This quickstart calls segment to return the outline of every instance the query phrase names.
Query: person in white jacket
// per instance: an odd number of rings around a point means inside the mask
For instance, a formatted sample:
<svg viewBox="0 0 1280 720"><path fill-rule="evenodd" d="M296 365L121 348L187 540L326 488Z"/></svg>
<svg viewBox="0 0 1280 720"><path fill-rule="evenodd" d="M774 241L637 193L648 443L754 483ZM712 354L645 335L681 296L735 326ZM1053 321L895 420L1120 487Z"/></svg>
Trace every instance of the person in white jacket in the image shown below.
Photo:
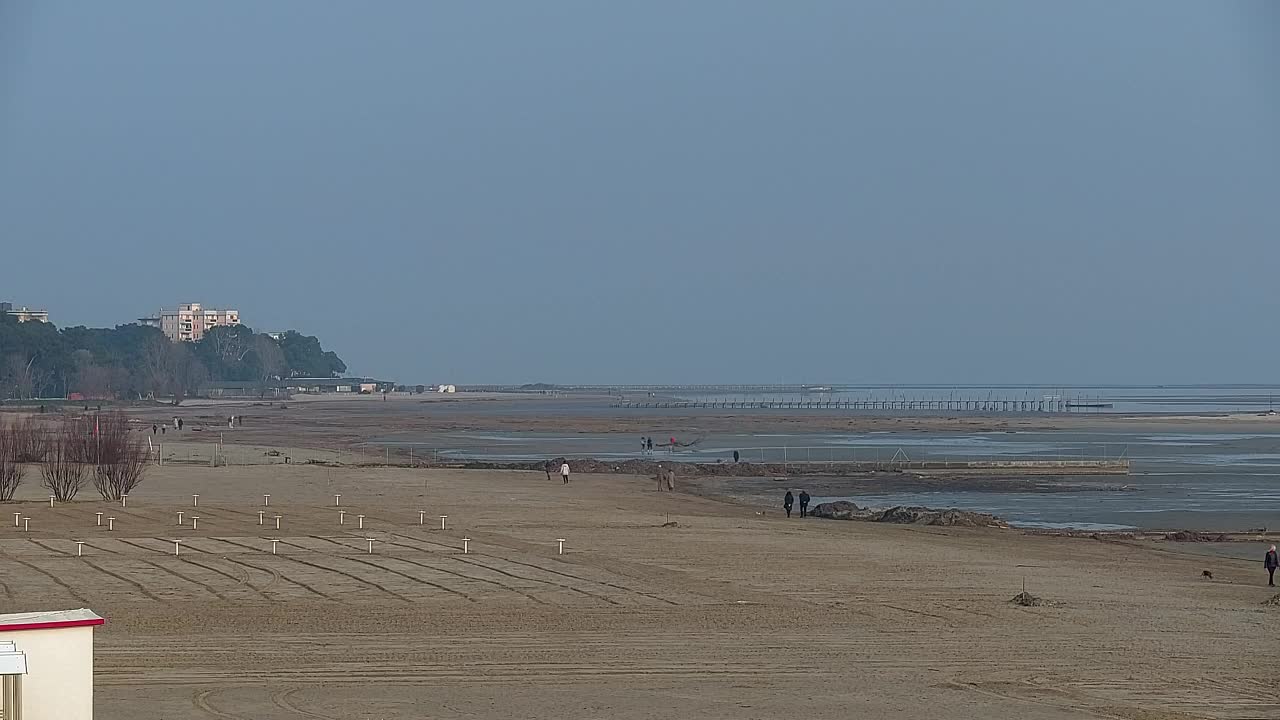
<svg viewBox="0 0 1280 720"><path fill-rule="evenodd" d="M570 467L566 460L561 466L560 471L561 476L563 484L568 484L570 475Z"/></svg>

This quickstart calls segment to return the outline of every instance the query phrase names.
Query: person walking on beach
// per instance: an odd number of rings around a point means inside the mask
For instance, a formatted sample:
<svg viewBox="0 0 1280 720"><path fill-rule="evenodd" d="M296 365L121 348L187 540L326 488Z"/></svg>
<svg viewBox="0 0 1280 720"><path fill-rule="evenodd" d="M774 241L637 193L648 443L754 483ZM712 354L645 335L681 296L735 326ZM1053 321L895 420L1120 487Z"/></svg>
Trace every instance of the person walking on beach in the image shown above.
<svg viewBox="0 0 1280 720"><path fill-rule="evenodd" d="M158 431L157 425L153 423L152 429L152 433L153 435L157 434L157 429Z"/></svg>
<svg viewBox="0 0 1280 720"><path fill-rule="evenodd" d="M676 446L676 440L673 435L670 439L669 452L674 454Z"/></svg>
<svg viewBox="0 0 1280 720"><path fill-rule="evenodd" d="M643 455L646 451L646 438L642 436L641 441L641 451Z"/></svg>
<svg viewBox="0 0 1280 720"><path fill-rule="evenodd" d="M785 494L783 500L783 506L787 517L790 518L794 502L794 497L791 491L789 489Z"/></svg>
<svg viewBox="0 0 1280 720"><path fill-rule="evenodd" d="M733 453L733 457L734 463L738 463L740 459L740 454L738 450L734 450Z"/></svg>
<svg viewBox="0 0 1280 720"><path fill-rule="evenodd" d="M808 516L808 508L811 498L807 491L801 490L799 495L800 517L804 518Z"/></svg>
<svg viewBox="0 0 1280 720"><path fill-rule="evenodd" d="M653 451L653 441L652 437L648 437L646 441L647 443L647 450L651 455Z"/></svg>
<svg viewBox="0 0 1280 720"><path fill-rule="evenodd" d="M674 468L667 470L666 480L667 490L674 493L675 472Z"/></svg>
<svg viewBox="0 0 1280 720"><path fill-rule="evenodd" d="M546 478L549 482L552 478L552 472L554 465L553 460L549 460L544 463L544 469L546 474Z"/></svg>
<svg viewBox="0 0 1280 720"><path fill-rule="evenodd" d="M561 465L560 472L563 484L568 484L570 475L570 467L567 460Z"/></svg>
<svg viewBox="0 0 1280 720"><path fill-rule="evenodd" d="M1271 545L1269 551L1265 554L1264 565L1269 574L1269 580L1268 587L1275 587L1274 579L1275 571L1280 565L1280 558L1277 554L1277 549L1275 545Z"/></svg>
<svg viewBox="0 0 1280 720"><path fill-rule="evenodd" d="M665 476L666 472L662 465L659 463L657 473L657 491L662 493L665 480Z"/></svg>

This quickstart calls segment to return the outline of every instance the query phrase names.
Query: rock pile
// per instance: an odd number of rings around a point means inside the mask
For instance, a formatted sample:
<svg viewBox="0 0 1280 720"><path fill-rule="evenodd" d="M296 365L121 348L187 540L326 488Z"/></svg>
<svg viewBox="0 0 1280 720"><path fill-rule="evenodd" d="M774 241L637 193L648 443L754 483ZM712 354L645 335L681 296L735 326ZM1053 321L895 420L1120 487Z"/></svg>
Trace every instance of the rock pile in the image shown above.
<svg viewBox="0 0 1280 720"><path fill-rule="evenodd" d="M1203 533L1185 530L1180 530L1175 532L1167 533L1164 538L1166 541L1181 542L1226 542L1230 539L1224 534L1217 534Z"/></svg>
<svg viewBox="0 0 1280 720"><path fill-rule="evenodd" d="M1010 602L1016 605L1027 607L1033 607L1048 606L1052 604L1044 600L1025 591L1024 591L1011 598Z"/></svg>
<svg viewBox="0 0 1280 720"><path fill-rule="evenodd" d="M913 524L937 526L972 527L988 527L1007 528L1007 524L990 514L952 509L937 509L914 506L897 506L882 510L862 508L851 502L844 501L817 504L811 511L814 516L828 519L855 520L901 524Z"/></svg>

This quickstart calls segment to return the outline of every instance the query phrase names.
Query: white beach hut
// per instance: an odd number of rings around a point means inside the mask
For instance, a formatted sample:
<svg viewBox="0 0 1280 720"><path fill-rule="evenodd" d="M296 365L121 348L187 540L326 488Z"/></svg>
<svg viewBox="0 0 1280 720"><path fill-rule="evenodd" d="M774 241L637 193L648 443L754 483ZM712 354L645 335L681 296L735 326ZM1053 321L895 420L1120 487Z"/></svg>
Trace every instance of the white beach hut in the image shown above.
<svg viewBox="0 0 1280 720"><path fill-rule="evenodd" d="M66 611L0 614L0 717L4 720L93 720L93 633L96 626L103 624L104 619L86 608Z"/></svg>

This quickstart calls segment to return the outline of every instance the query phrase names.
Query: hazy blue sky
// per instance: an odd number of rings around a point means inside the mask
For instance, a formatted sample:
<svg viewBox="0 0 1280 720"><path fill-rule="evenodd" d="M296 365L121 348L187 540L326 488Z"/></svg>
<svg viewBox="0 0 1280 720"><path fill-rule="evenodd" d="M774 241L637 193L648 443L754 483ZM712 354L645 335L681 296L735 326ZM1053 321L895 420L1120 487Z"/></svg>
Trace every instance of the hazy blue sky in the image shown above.
<svg viewBox="0 0 1280 720"><path fill-rule="evenodd" d="M1280 248L1280 3L1177 0L1037 2L816 1L577 2L51 1L0 1L0 298L49 308L58 324L113 325L182 301L234 306L253 327L316 333L356 371L410 381L1164 382L1280 380L1280 331L1276 326Z"/></svg>

